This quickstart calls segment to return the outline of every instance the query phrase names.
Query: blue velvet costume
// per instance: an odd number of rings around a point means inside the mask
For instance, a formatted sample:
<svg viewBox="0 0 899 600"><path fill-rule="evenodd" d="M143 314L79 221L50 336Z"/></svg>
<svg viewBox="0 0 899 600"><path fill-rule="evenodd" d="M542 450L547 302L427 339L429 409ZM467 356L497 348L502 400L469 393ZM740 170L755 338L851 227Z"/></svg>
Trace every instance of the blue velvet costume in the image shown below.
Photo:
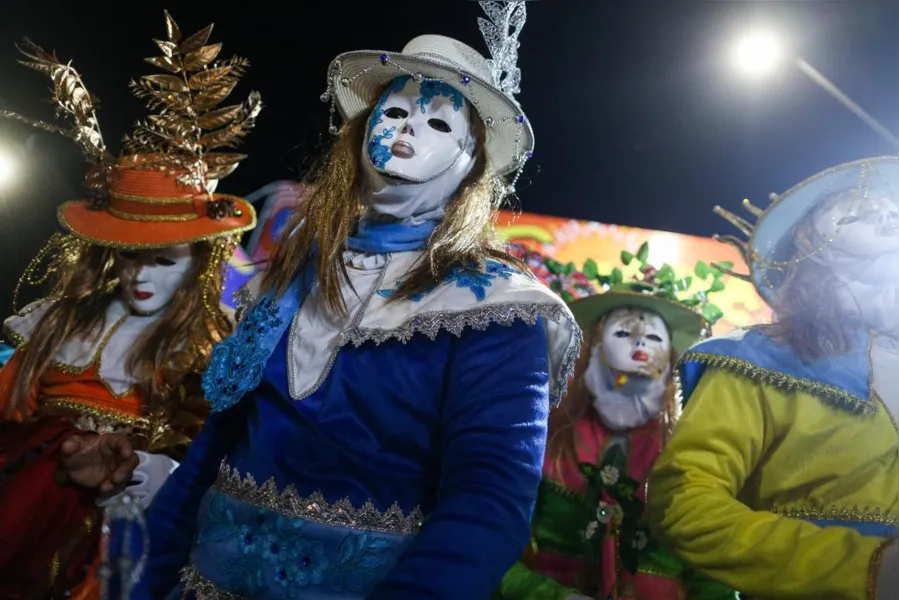
<svg viewBox="0 0 899 600"><path fill-rule="evenodd" d="M541 473L548 411L572 367L581 336L563 303L515 270L495 262L484 271L458 272L422 300L408 300L405 335L371 331L342 346L318 388L298 401L288 389L289 334L273 308L290 313L301 304L305 291L301 282L288 292L287 308L260 301L246 315L236 333L218 348L232 347L228 361L214 357L205 383L214 411L183 462L158 495L148 514L152 550L146 572L135 594L139 598L179 597L185 587L199 598L247 598L488 599L509 567L520 557L529 538L529 522ZM467 305L441 311L427 311L427 302L442 296L465 294ZM270 356L236 349L270 339ZM385 236L368 230L366 242L349 243L372 251L371 236ZM234 371L255 373L228 388ZM390 296L390 275L374 296ZM490 304L493 293L505 301ZM250 381L248 393L239 388Z"/></svg>

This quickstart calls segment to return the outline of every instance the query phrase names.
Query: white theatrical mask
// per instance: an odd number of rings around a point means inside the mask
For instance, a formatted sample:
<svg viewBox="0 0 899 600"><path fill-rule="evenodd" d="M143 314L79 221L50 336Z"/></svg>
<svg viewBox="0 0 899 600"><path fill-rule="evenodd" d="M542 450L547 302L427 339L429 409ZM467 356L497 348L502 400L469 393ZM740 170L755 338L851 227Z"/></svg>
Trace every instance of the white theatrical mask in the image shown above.
<svg viewBox="0 0 899 600"><path fill-rule="evenodd" d="M195 260L190 246L185 244L160 249L135 251L125 250L117 250L114 255L114 270L120 281L122 297L135 313L145 315L157 313L167 307L176 293L182 286Z"/></svg>
<svg viewBox="0 0 899 600"><path fill-rule="evenodd" d="M814 228L819 240L829 240L830 251L861 258L868 258L899 250L899 208L894 201L877 193L872 192L861 197L858 193L845 195L825 204L814 216Z"/></svg>
<svg viewBox="0 0 899 600"><path fill-rule="evenodd" d="M460 92L443 82L431 81L416 82L412 77L405 76L396 79L389 85L373 109L368 124L366 139L366 154L376 170L380 173L408 181L421 183L433 180L463 161L466 173L471 162L474 143L471 128L469 103Z"/></svg>
<svg viewBox="0 0 899 600"><path fill-rule="evenodd" d="M656 313L646 310L634 308L621 308L611 311L606 317L601 334L603 357L606 364L615 371L620 373L640 375L657 379L667 372L670 360L671 346L670 334L662 318Z"/></svg>

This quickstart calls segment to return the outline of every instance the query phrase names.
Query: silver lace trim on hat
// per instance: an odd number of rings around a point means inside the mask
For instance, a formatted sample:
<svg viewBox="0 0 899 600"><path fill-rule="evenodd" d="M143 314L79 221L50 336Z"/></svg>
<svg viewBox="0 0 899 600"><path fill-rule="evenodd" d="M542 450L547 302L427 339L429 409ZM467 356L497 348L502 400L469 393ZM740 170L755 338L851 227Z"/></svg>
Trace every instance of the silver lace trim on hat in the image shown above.
<svg viewBox="0 0 899 600"><path fill-rule="evenodd" d="M390 534L413 535L419 531L424 517L418 506L407 514L395 503L385 511L379 511L369 499L361 508L356 508L347 497L330 504L321 493L316 492L307 497L300 496L292 484L279 491L273 477L260 486L251 474L242 477L236 469L231 469L224 461L213 488L246 503L288 516L318 523Z"/></svg>

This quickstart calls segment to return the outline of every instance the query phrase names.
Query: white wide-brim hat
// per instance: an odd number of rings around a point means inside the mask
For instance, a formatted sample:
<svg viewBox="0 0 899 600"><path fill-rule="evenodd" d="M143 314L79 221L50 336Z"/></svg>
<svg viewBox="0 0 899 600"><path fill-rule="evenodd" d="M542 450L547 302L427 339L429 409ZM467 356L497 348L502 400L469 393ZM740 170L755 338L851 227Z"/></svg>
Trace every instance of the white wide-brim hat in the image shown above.
<svg viewBox="0 0 899 600"><path fill-rule="evenodd" d="M452 38L436 35L422 35L409 42L399 54L384 51L362 50L343 53L333 60L329 69L329 89L323 97L326 101L332 92L343 119L351 119L371 110L386 85L397 77L407 75L418 81L434 80L443 82L458 90L470 101L486 126L486 152L496 173L504 175L519 169L532 154L534 147L534 137L532 127L517 102L493 83L494 77L487 60L474 49Z"/></svg>

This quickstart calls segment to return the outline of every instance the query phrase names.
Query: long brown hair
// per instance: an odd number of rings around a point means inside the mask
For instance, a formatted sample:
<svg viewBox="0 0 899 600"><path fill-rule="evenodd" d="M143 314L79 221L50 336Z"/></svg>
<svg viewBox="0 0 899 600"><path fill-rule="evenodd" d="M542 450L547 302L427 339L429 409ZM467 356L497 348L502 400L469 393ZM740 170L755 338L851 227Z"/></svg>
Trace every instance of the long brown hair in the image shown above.
<svg viewBox="0 0 899 600"><path fill-rule="evenodd" d="M568 461L577 462L577 451L575 435L577 423L589 415L594 398L585 383L585 373L590 364L592 349L600 339L608 314L602 317L586 334L568 391L559 407L550 413L548 427L547 455L558 465ZM676 351L672 347L670 361L670 380L666 389L660 419L664 445L670 435L678 412L675 384L673 375L677 359Z"/></svg>
<svg viewBox="0 0 899 600"><path fill-rule="evenodd" d="M145 411L163 407L168 403L173 391L189 374L203 371L213 345L228 335L232 329L231 321L218 308L218 294L209 295L209 290L221 290L224 274L221 263L216 258L217 241L192 243L193 264L184 282L161 317L130 352L129 367L139 381L138 390L145 398ZM64 342L73 337L99 336L104 329L106 309L115 297L119 287L113 266L113 249L83 243L76 255L68 257L57 271L52 304L31 333L12 392L8 411L11 418L18 412L24 415L28 399L35 383L48 367Z"/></svg>
<svg viewBox="0 0 899 600"><path fill-rule="evenodd" d="M800 247L813 248L820 246L814 233L814 216L817 211L810 211L798 225L794 234L794 240L805 241L797 245L786 271L786 278L777 293L777 300L772 308L775 316L774 322L755 327L776 341L790 345L801 359L808 362L825 357L841 355L851 351L860 326L857 320L848 317L834 292L840 285L833 270L811 258L810 251ZM840 194L836 193L819 203L820 210L839 199Z"/></svg>
<svg viewBox="0 0 899 600"><path fill-rule="evenodd" d="M330 152L310 179L315 187L309 198L301 206L280 235L262 282L263 289L272 289L278 297L283 294L309 258L315 244L318 285L330 309L341 314L346 311L339 284L348 279L343 257L346 242L362 213L359 176L360 164L368 114L364 114L344 123ZM494 258L522 267L521 263L504 252L493 228L496 212L504 196L497 176L492 172L485 149L486 133L484 124L472 107L472 132L476 141L473 166L448 204L444 217L429 239L424 260L417 264L403 280L392 300L403 299L425 291L443 278L454 265L483 267L486 258Z"/></svg>

